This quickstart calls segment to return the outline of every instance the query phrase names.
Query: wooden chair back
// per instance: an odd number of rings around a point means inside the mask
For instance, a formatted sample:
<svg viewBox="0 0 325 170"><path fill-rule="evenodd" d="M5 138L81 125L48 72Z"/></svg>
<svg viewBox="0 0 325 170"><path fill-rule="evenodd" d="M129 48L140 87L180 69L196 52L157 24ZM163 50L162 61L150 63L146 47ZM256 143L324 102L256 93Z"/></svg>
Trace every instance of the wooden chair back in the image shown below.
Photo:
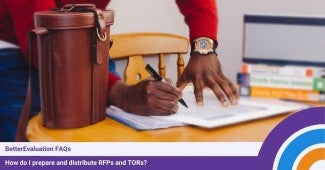
<svg viewBox="0 0 325 170"><path fill-rule="evenodd" d="M125 82L128 84L134 84L148 77L149 75L145 68L145 63L142 57L149 56L158 56L158 66L159 74L165 77L166 75L166 65L164 59L165 54L177 54L177 67L178 79L184 69L184 63L183 54L186 54L188 52L189 42L187 38L178 35L162 33L127 33L123 34L119 34L111 35L111 39L113 40L113 44L110 50L110 56L115 60L128 58L128 62L124 74Z"/></svg>

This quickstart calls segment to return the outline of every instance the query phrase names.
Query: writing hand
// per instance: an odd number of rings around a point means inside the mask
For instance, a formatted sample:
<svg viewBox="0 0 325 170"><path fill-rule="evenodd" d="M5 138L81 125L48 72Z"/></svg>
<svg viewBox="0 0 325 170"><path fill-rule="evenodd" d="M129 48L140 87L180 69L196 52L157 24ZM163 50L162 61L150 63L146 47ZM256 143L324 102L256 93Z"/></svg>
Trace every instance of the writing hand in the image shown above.
<svg viewBox="0 0 325 170"><path fill-rule="evenodd" d="M169 115L178 112L178 101L181 97L182 93L178 88L174 87L170 84L162 81L153 80L152 78L148 78L134 85L127 85L120 81L113 85L112 89L110 91L109 96L109 100L111 104L115 105L128 112L133 113L139 115L143 115L147 116L152 115Z"/></svg>
<svg viewBox="0 0 325 170"><path fill-rule="evenodd" d="M215 53L205 55L195 54L192 55L179 80L176 86L183 90L188 83L192 82L194 86L194 91L197 105L203 105L203 90L206 86L212 89L215 95L223 106L228 106L231 104L236 105L238 101L237 101L239 97L237 92L233 84L226 78L222 72L220 63Z"/></svg>

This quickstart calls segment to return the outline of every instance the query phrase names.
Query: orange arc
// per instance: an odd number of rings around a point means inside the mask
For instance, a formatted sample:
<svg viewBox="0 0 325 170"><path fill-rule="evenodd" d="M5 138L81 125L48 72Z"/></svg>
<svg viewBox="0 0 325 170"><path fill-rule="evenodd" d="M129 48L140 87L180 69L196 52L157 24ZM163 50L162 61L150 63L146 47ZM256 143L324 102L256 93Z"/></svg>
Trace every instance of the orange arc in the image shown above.
<svg viewBox="0 0 325 170"><path fill-rule="evenodd" d="M312 150L305 155L303 156L298 165L297 170L309 170L312 165L317 161L321 160L325 160L325 148L319 148Z"/></svg>

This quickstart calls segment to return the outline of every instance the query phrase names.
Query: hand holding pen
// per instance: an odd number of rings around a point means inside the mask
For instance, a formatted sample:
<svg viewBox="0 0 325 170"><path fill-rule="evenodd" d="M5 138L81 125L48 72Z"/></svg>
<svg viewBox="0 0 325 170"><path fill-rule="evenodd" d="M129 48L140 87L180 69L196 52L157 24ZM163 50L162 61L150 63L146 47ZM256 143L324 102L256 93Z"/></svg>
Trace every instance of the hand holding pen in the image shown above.
<svg viewBox="0 0 325 170"><path fill-rule="evenodd" d="M153 78L159 81L166 81L151 67L148 63L145 68ZM188 107L184 100L183 99L179 99L179 102L183 105L188 108Z"/></svg>
<svg viewBox="0 0 325 170"><path fill-rule="evenodd" d="M169 83L164 82L155 80L151 77L149 77L135 84L131 85L126 84L122 81L117 81L111 89L109 94L109 98L110 104L121 108L125 111L131 113L144 116L160 116L173 114L177 112L179 108L178 102L182 95L181 90L173 86Z"/></svg>

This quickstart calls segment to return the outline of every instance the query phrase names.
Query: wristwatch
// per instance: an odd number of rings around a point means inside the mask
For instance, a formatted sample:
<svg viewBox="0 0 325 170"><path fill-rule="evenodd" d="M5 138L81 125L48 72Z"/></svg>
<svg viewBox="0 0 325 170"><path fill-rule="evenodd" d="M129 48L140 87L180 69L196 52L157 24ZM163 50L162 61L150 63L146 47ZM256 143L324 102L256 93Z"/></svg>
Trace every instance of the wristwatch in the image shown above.
<svg viewBox="0 0 325 170"><path fill-rule="evenodd" d="M191 53L196 53L203 54L203 55L211 53L215 53L215 50L217 46L217 41L216 43L213 39L206 37L200 37L196 39L191 43Z"/></svg>

